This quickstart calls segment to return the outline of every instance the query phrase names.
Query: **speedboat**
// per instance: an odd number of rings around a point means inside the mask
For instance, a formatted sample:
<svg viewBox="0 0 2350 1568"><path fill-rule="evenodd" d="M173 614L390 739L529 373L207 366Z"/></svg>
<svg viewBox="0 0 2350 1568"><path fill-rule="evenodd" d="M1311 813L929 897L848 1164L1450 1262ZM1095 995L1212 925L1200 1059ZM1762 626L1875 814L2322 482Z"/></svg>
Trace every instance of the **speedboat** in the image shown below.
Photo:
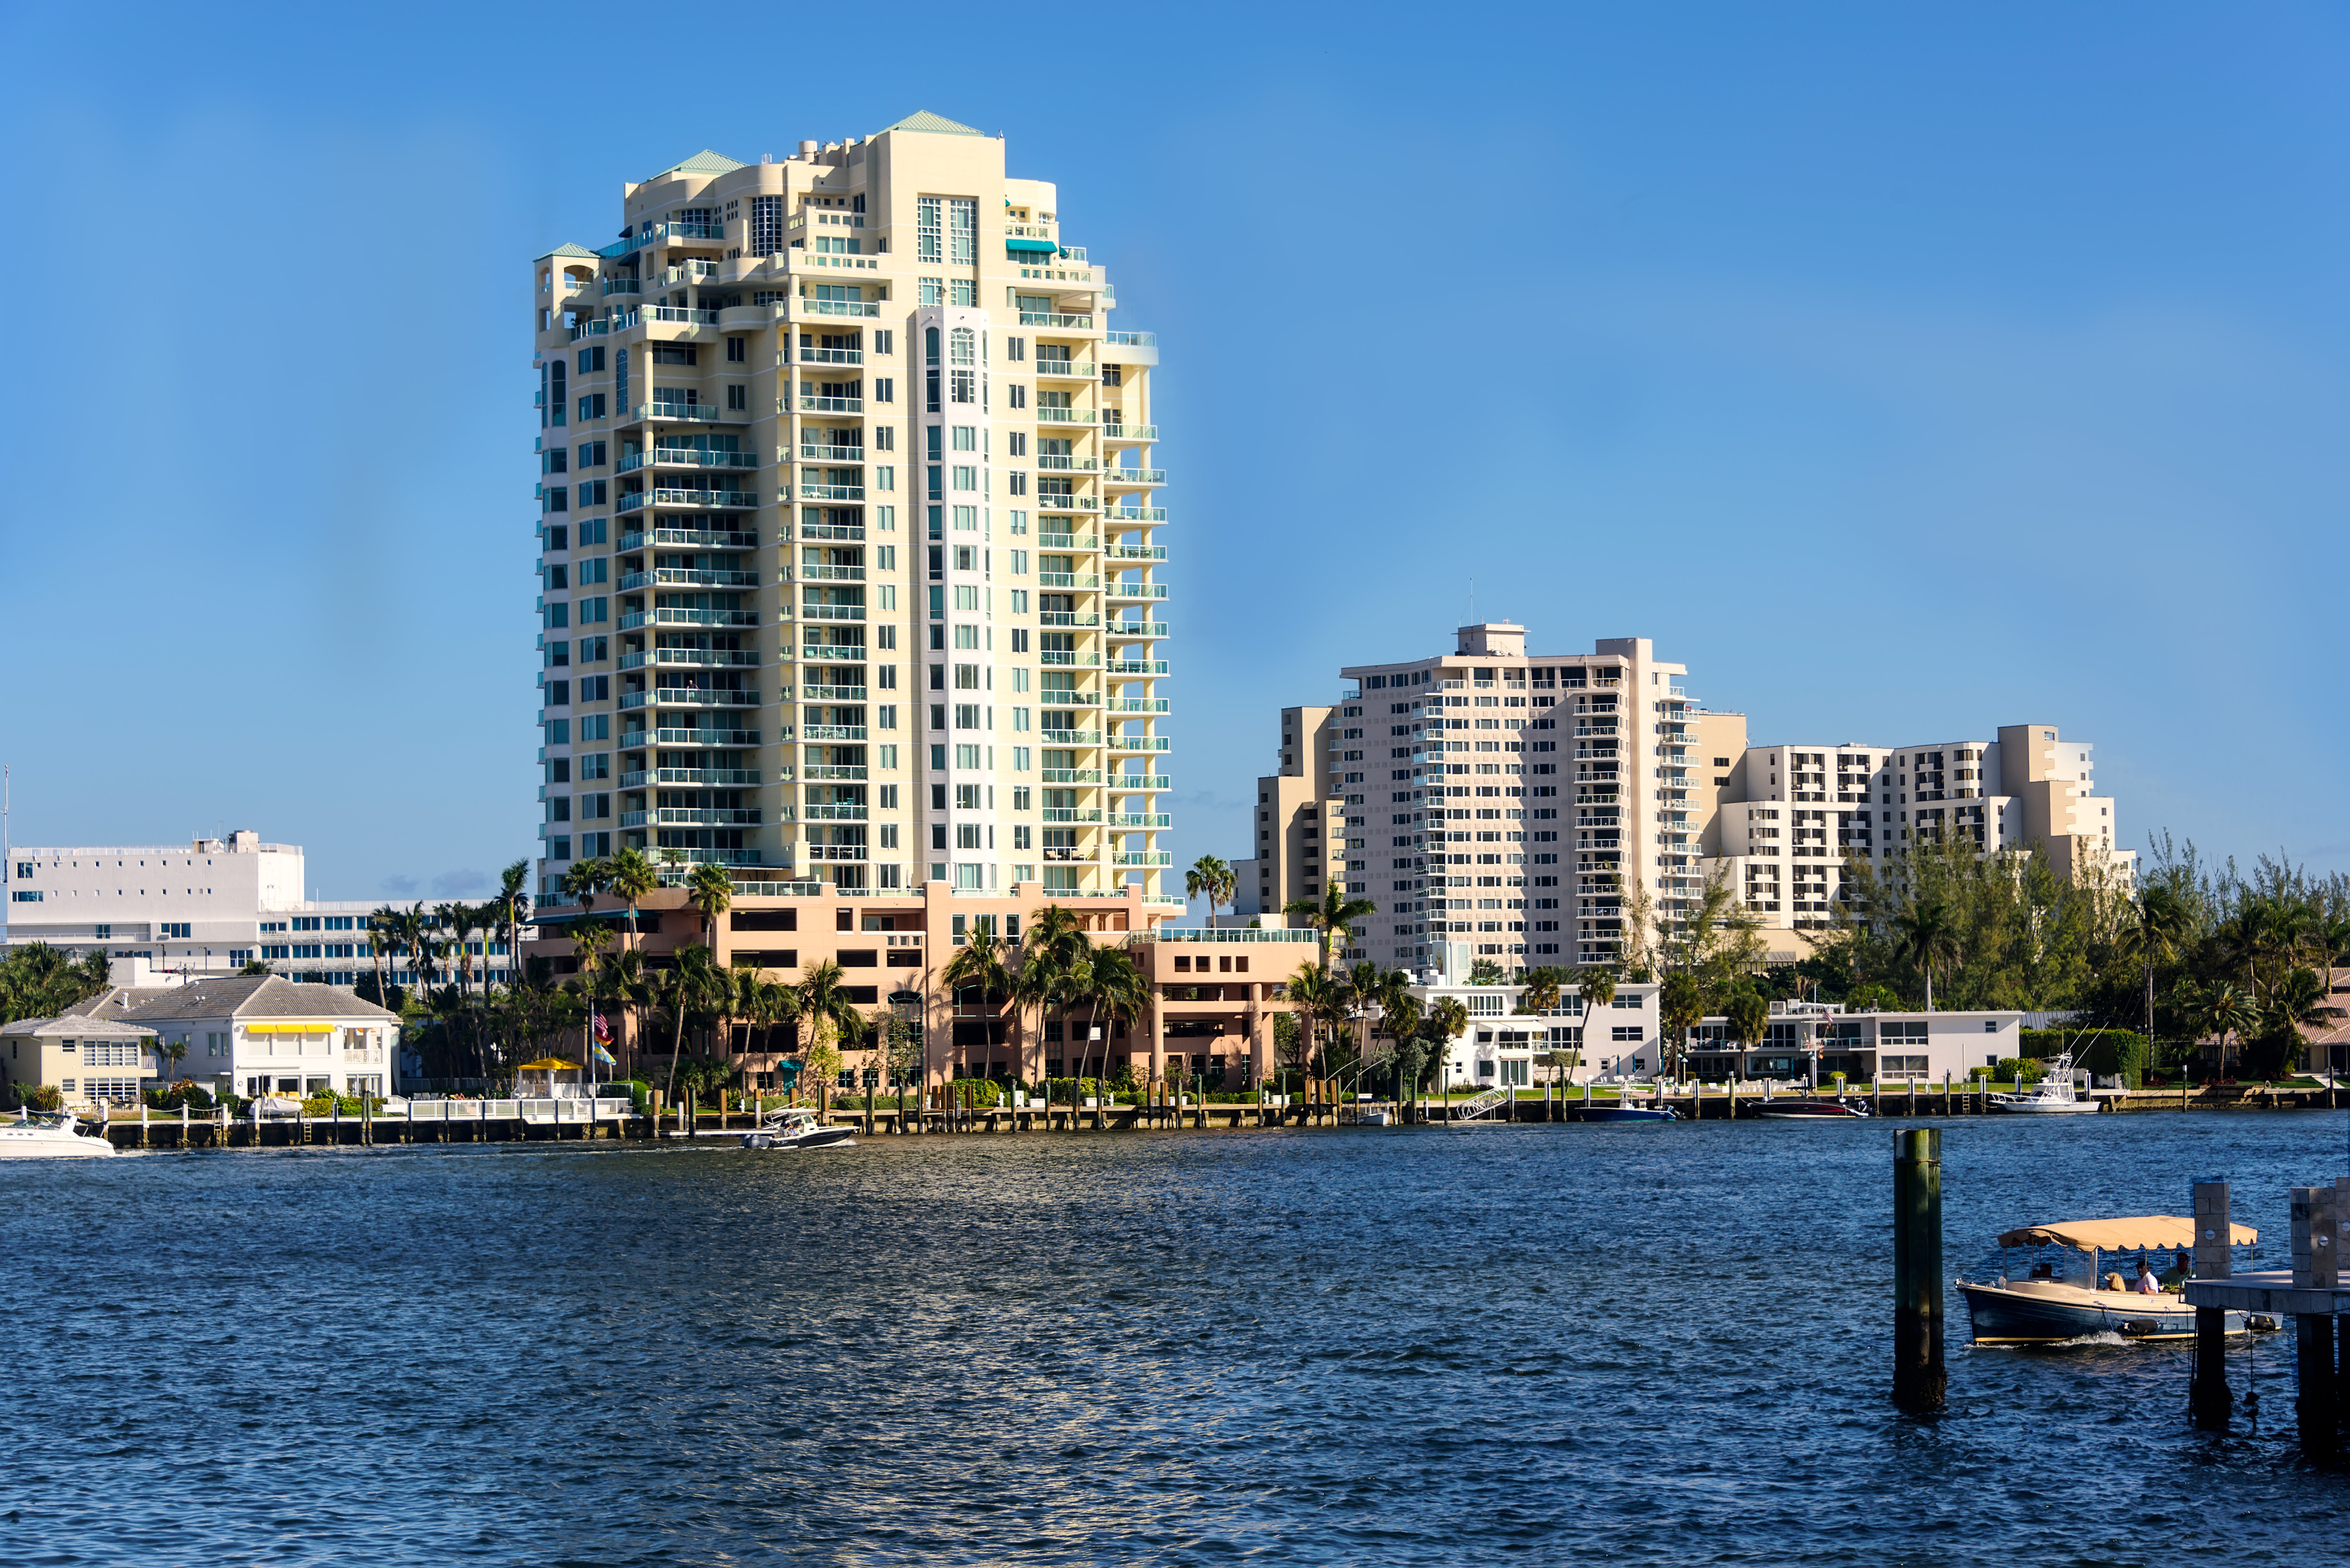
<svg viewBox="0 0 2350 1568"><path fill-rule="evenodd" d="M1588 1122L1660 1122L1679 1120L1678 1113L1669 1106L1591 1106L1581 1110L1578 1119Z"/></svg>
<svg viewBox="0 0 2350 1568"><path fill-rule="evenodd" d="M101 1131L87 1137L79 1132L78 1119L69 1112L44 1113L27 1111L16 1123L0 1123L0 1158L113 1157L118 1151Z"/></svg>
<svg viewBox="0 0 2350 1568"><path fill-rule="evenodd" d="M2074 1055L2069 1050L2050 1062L2046 1075L2032 1091L2022 1094L1990 1094L1987 1100L1992 1111L2012 1114L2078 1114L2097 1112L2101 1107L2095 1099L2079 1099L2072 1079Z"/></svg>
<svg viewBox="0 0 2350 1568"><path fill-rule="evenodd" d="M1788 1099L1766 1101L1761 1108L1752 1114L1764 1119L1819 1120L1824 1119L1867 1119L1871 1114L1865 1105L1840 1099Z"/></svg>
<svg viewBox="0 0 2350 1568"><path fill-rule="evenodd" d="M2003 1248L2063 1249L2087 1254L2085 1274L2055 1278L2054 1265L2043 1263L2033 1277L2011 1280L2003 1273L1990 1282L1955 1282L1969 1308L1973 1342L1987 1345L2054 1344L2110 1333L2125 1338L2158 1341L2191 1339L2196 1332L2196 1310L2176 1293L2148 1293L2124 1288L2121 1273L2100 1274L2100 1262L2105 1251L2176 1254L2192 1250L2195 1221L2186 1218L2158 1215L2031 1226L2000 1235L1998 1242ZM2226 1313L2225 1330L2230 1335L2273 1324L2251 1323L2243 1312ZM2257 1231L2244 1225L2230 1225L2230 1246L2249 1245L2257 1241Z"/></svg>
<svg viewBox="0 0 2350 1568"><path fill-rule="evenodd" d="M754 1130L742 1136L742 1147L747 1149L770 1150L792 1150L851 1145L855 1138L852 1126L832 1126L822 1123L814 1111L802 1107L784 1107L766 1114Z"/></svg>

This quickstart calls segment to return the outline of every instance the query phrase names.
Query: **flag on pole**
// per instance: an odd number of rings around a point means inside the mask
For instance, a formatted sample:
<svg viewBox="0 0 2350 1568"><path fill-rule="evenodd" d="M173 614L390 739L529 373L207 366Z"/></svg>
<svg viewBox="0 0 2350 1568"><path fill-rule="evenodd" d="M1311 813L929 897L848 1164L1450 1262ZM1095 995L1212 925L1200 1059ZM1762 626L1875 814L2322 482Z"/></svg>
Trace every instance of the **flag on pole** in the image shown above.
<svg viewBox="0 0 2350 1568"><path fill-rule="evenodd" d="M608 1044L611 1038L608 1024L599 1011L592 1014L592 1024L595 1042L599 1044Z"/></svg>
<svg viewBox="0 0 2350 1568"><path fill-rule="evenodd" d="M600 1044L596 1044L591 1047L596 1059L607 1065L616 1065L615 1057Z"/></svg>

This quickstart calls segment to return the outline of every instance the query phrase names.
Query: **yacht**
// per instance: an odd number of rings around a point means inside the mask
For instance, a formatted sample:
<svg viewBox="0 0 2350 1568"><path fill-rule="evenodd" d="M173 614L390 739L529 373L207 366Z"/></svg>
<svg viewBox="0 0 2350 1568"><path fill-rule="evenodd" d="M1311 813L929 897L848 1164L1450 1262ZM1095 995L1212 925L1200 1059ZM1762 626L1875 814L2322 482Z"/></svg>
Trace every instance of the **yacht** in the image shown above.
<svg viewBox="0 0 2350 1568"><path fill-rule="evenodd" d="M78 1120L71 1112L47 1113L27 1111L16 1123L0 1123L0 1158L76 1158L111 1157L118 1152L101 1130L89 1137L79 1133Z"/></svg>
<svg viewBox="0 0 2350 1568"><path fill-rule="evenodd" d="M2029 1093L1990 1094L1987 1098L1991 1111L2011 1114L2093 1114L2102 1108L2094 1098L2080 1099L2073 1083L2074 1054L2069 1050L2050 1062L2045 1077Z"/></svg>
<svg viewBox="0 0 2350 1568"><path fill-rule="evenodd" d="M831 1126L820 1122L814 1111L804 1107L783 1107L763 1116L756 1129L742 1136L742 1147L747 1149L770 1150L791 1150L853 1145L855 1129L847 1126Z"/></svg>

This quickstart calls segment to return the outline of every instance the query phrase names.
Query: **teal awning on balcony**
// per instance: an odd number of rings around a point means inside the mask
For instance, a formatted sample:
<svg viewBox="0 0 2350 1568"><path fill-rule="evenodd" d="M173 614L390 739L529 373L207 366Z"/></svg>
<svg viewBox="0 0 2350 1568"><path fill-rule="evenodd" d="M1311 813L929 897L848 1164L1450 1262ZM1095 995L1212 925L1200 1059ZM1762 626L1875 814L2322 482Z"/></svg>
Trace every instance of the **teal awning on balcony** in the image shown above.
<svg viewBox="0 0 2350 1568"><path fill-rule="evenodd" d="M1057 251L1056 242L1043 239L1006 238L1005 243L1008 252L1015 254L1052 254Z"/></svg>

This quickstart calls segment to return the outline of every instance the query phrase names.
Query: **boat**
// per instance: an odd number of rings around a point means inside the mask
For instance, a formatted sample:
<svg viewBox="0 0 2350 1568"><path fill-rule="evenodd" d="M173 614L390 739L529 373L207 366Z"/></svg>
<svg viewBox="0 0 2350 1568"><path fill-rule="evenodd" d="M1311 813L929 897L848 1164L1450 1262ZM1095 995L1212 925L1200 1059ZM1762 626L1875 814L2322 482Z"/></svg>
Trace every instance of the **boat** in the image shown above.
<svg viewBox="0 0 2350 1568"><path fill-rule="evenodd" d="M1841 1099L1787 1099L1783 1100L1766 1100L1759 1110L1749 1113L1763 1119L1816 1120L1828 1119L1866 1119L1872 1115L1865 1105Z"/></svg>
<svg viewBox="0 0 2350 1568"><path fill-rule="evenodd" d="M79 1131L78 1120L71 1112L45 1113L27 1111L15 1123L0 1123L0 1158L77 1158L110 1157L119 1153L102 1131L87 1137Z"/></svg>
<svg viewBox="0 0 2350 1568"><path fill-rule="evenodd" d="M1678 1112L1668 1106L1593 1106L1583 1107L1577 1119L1588 1122L1659 1122L1679 1120Z"/></svg>
<svg viewBox="0 0 2350 1568"><path fill-rule="evenodd" d="M743 1135L741 1144L745 1149L769 1150L792 1150L845 1146L854 1143L854 1128L848 1126L833 1126L821 1123L814 1111L804 1107L785 1107L765 1114L754 1131Z"/></svg>
<svg viewBox="0 0 2350 1568"><path fill-rule="evenodd" d="M2156 1215L2034 1225L2001 1234L2001 1248L2057 1248L2087 1254L2085 1272L2076 1278L2056 1279L2053 1263L2042 1262L2028 1278L2011 1280L2003 1273L1988 1282L1955 1282L1969 1309L1973 1342L1984 1345L2058 1344L2108 1333L2130 1340L2178 1341L2194 1337L2197 1313L2178 1293L2147 1293L2118 1287L2122 1275L2100 1273L2101 1258L2106 1251L2173 1255L2192 1251L2195 1221L2187 1218ZM2226 1333L2234 1335L2269 1325L2251 1321L2243 1312L2226 1313ZM2250 1245L2259 1238L2252 1227L2230 1225L2230 1246Z"/></svg>
<svg viewBox="0 0 2350 1568"><path fill-rule="evenodd" d="M2012 1114L2094 1114L2102 1108L2095 1099L2079 1099L2072 1079L2074 1054L2068 1050L2052 1061L2042 1082L2027 1094L1990 1094L1987 1100L1993 1112Z"/></svg>

